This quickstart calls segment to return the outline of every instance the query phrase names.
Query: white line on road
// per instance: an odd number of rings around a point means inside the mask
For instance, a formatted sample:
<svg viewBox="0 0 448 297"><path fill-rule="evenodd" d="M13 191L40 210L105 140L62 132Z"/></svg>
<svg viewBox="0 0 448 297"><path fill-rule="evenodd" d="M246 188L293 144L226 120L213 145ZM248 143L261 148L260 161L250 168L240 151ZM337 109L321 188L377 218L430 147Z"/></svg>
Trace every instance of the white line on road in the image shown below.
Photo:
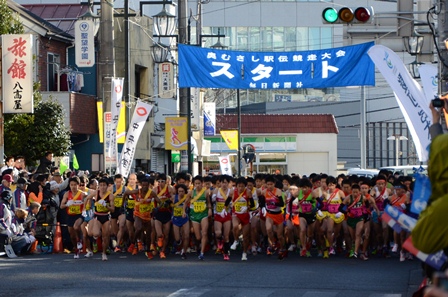
<svg viewBox="0 0 448 297"><path fill-rule="evenodd" d="M177 291L167 296L168 297L198 297L207 292L211 290L209 289L202 289L194 287L192 288L186 288L180 289Z"/></svg>

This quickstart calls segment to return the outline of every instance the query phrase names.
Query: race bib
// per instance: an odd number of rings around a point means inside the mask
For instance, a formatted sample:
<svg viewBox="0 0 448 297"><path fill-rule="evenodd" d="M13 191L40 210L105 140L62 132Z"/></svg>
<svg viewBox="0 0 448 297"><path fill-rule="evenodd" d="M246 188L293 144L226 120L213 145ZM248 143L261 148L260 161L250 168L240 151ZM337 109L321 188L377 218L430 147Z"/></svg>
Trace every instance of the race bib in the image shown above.
<svg viewBox="0 0 448 297"><path fill-rule="evenodd" d="M128 200L127 203L127 208L130 209L134 209L135 205L135 200Z"/></svg>
<svg viewBox="0 0 448 297"><path fill-rule="evenodd" d="M140 212L143 213L152 212L153 208L154 208L152 203L148 204L140 204L139 209Z"/></svg>
<svg viewBox="0 0 448 297"><path fill-rule="evenodd" d="M221 213L225 206L225 203L223 202L217 202L216 205L216 211L217 213Z"/></svg>
<svg viewBox="0 0 448 297"><path fill-rule="evenodd" d="M247 203L245 202L237 202L236 204L235 202L234 208L235 206L235 210L237 213L241 212L241 210L242 208L247 206Z"/></svg>
<svg viewBox="0 0 448 297"><path fill-rule="evenodd" d="M362 210L363 209L359 207L357 208L351 208L350 211L350 215L353 217L361 217L363 213Z"/></svg>
<svg viewBox="0 0 448 297"><path fill-rule="evenodd" d="M177 206L179 207L174 207L174 216L177 217L181 217L183 213L183 207Z"/></svg>
<svg viewBox="0 0 448 297"><path fill-rule="evenodd" d="M328 206L328 210L330 213L334 213L333 214L338 212L339 210L339 208L340 204L329 204Z"/></svg>
<svg viewBox="0 0 448 297"><path fill-rule="evenodd" d="M312 204L310 203L303 203L305 204L301 204L302 212L305 213L310 213L312 210Z"/></svg>
<svg viewBox="0 0 448 297"><path fill-rule="evenodd" d="M75 215L83 213L81 211L81 206L79 205L72 205L70 206L69 207L69 214L71 214Z"/></svg>
<svg viewBox="0 0 448 297"><path fill-rule="evenodd" d="M117 207L121 207L123 204L123 197L115 197L114 202L114 206Z"/></svg>
<svg viewBox="0 0 448 297"><path fill-rule="evenodd" d="M96 211L99 212L109 212L109 209L105 206L102 205L98 202L96 202L95 205Z"/></svg>
<svg viewBox="0 0 448 297"><path fill-rule="evenodd" d="M200 202L195 202L193 203L194 208L194 212L198 213L201 212L205 211L206 209L206 202L202 201L198 201Z"/></svg>

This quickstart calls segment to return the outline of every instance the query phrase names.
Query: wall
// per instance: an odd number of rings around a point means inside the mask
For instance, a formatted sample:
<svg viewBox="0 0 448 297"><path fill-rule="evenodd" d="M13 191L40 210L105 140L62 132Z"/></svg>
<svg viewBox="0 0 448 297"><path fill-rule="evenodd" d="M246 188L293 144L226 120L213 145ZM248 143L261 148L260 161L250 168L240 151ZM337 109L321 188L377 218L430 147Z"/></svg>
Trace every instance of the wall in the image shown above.
<svg viewBox="0 0 448 297"><path fill-rule="evenodd" d="M53 39L49 40L50 39L44 37L40 37L39 42L37 66L38 71L37 80L41 82L40 89L42 91L52 90L47 87L48 79L48 61L47 54L50 53L58 54L60 58L60 64L59 66L61 69L67 65L66 56L66 50L67 44Z"/></svg>

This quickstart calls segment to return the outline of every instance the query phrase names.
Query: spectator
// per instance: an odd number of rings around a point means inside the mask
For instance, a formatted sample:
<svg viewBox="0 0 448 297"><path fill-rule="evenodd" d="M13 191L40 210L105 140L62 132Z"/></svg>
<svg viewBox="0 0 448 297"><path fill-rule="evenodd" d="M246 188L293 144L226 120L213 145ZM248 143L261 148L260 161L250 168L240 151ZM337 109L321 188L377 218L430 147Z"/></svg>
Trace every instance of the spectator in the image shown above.
<svg viewBox="0 0 448 297"><path fill-rule="evenodd" d="M35 179L36 181L32 182L28 187L29 195L29 203L35 202L42 203L43 197L43 190L45 185L48 178L48 174L40 174L42 175L38 175Z"/></svg>
<svg viewBox="0 0 448 297"><path fill-rule="evenodd" d="M11 226L13 230L14 235L12 237L12 241L11 245L16 255L19 255L27 252L31 246L36 240L34 236L25 232L25 220L28 215L28 211L18 208L15 212L15 217L13 218L13 222Z"/></svg>
<svg viewBox="0 0 448 297"><path fill-rule="evenodd" d="M433 105L431 100L430 106L429 106L432 113L433 120L433 124L430 127L429 132L430 130L431 139L434 139L437 135L442 134L443 134L443 129L441 123L441 115L443 112L443 110L448 111L448 99L443 99L444 105L445 106L439 109L438 109L433 106Z"/></svg>
<svg viewBox="0 0 448 297"><path fill-rule="evenodd" d="M15 167L15 160L13 156L10 156L5 159L5 164L0 170L1 174L3 175L4 171L10 169L11 171L11 173L10 174L14 177L15 181L18 177L19 172Z"/></svg>
<svg viewBox="0 0 448 297"><path fill-rule="evenodd" d="M53 160L52 162L53 157L53 153L51 151L47 151L45 154L45 156L40 160L40 164L37 169L36 172L37 173L42 173L46 174L51 172L51 168L53 165Z"/></svg>
<svg viewBox="0 0 448 297"><path fill-rule="evenodd" d="M14 198L12 201L11 209L14 211L19 208L25 209L27 206L28 193L27 188L30 183L25 179L23 178L19 178L17 182L16 189L14 192Z"/></svg>
<svg viewBox="0 0 448 297"><path fill-rule="evenodd" d="M11 211L10 204L13 196L11 191L5 190L0 195L1 199L0 200L0 243L2 250L7 238L8 239L14 235L13 234L11 227L13 216L13 212Z"/></svg>
<svg viewBox="0 0 448 297"><path fill-rule="evenodd" d="M2 192L6 190L11 190L11 188L10 188L13 181L13 179L12 175L8 174L4 174L2 177L2 180L0 188L0 192Z"/></svg>

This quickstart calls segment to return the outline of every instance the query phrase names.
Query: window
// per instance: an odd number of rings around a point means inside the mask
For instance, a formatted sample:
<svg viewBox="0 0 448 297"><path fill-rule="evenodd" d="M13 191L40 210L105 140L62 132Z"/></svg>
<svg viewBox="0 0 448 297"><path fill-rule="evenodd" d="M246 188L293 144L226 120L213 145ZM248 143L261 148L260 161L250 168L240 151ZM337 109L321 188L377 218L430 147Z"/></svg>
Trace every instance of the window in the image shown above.
<svg viewBox="0 0 448 297"><path fill-rule="evenodd" d="M57 54L52 53L48 53L47 58L48 69L47 72L48 77L47 78L47 91L57 91L58 89L58 75L60 64L60 56Z"/></svg>

